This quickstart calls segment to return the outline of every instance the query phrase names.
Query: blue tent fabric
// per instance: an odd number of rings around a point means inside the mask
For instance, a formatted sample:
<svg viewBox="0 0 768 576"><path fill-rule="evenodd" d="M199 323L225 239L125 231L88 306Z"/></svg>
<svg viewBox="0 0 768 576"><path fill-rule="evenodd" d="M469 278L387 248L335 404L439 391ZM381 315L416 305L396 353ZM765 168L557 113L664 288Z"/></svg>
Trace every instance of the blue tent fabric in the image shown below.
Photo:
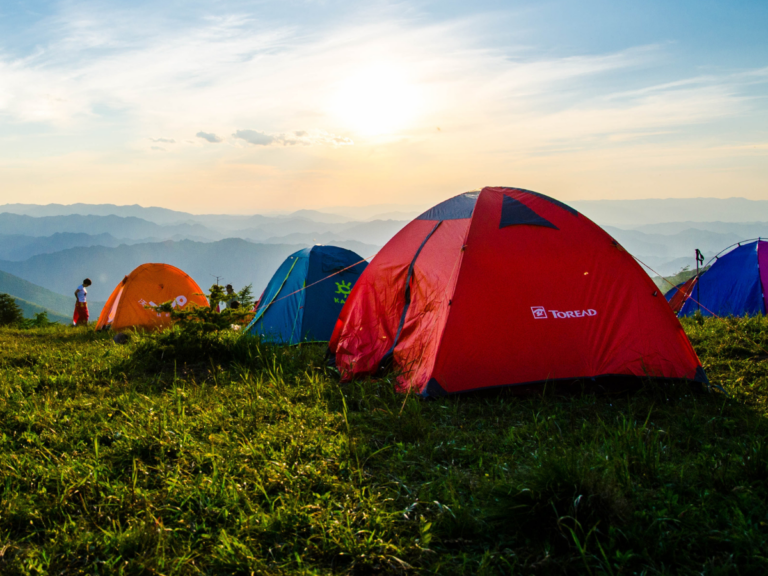
<svg viewBox="0 0 768 576"><path fill-rule="evenodd" d="M329 341L336 321L349 293L367 264L357 253L334 246L315 246L298 251L287 258L272 277L257 308L254 318L245 329L246 333L260 336L263 340L276 343L291 344L312 341Z"/></svg>
<svg viewBox="0 0 768 576"><path fill-rule="evenodd" d="M479 192L468 192L456 196L445 201L431 208L416 218L418 220L435 220L439 221L446 220L464 219L472 216Z"/></svg>
<svg viewBox="0 0 768 576"><path fill-rule="evenodd" d="M675 295L680 289L688 280L684 280L673 287L667 291L665 295L665 299L669 302Z"/></svg>
<svg viewBox="0 0 768 576"><path fill-rule="evenodd" d="M758 261L758 250L759 242L752 242L743 245L720 257L701 278L681 309L679 316L690 316L700 310L703 315L710 316L714 313L719 316L739 316L765 314L765 305Z"/></svg>
<svg viewBox="0 0 768 576"><path fill-rule="evenodd" d="M501 218L499 228L518 225L532 225L552 228L556 230L559 228L539 215L533 210L518 200L505 195L502 202Z"/></svg>

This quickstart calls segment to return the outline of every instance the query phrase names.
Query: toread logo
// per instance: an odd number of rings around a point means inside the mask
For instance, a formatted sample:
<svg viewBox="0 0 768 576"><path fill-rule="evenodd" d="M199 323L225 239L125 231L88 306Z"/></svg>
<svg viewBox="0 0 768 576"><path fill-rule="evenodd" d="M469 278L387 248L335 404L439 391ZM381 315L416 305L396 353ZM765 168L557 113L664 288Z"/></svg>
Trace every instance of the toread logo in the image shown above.
<svg viewBox="0 0 768 576"><path fill-rule="evenodd" d="M555 319L578 318L597 316L597 311L593 309L564 311L556 310L547 310L542 306L535 306L530 308L535 319L548 319L549 317L548 312Z"/></svg>
<svg viewBox="0 0 768 576"><path fill-rule="evenodd" d="M535 319L546 319L548 318L547 313L544 307L542 306L532 306L531 310Z"/></svg>

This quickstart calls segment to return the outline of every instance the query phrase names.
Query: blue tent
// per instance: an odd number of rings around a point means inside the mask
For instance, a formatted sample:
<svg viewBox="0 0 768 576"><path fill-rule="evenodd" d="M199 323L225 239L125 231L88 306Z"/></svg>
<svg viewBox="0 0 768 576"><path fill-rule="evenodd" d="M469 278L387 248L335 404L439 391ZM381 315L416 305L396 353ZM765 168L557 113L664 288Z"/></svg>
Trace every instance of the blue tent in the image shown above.
<svg viewBox="0 0 768 576"><path fill-rule="evenodd" d="M706 316L714 314L718 316L740 316L762 314L766 314L766 305L763 286L768 279L768 242L759 240L742 244L718 258L707 272L701 275L697 284L683 304L678 316L690 316L699 310Z"/></svg>
<svg viewBox="0 0 768 576"><path fill-rule="evenodd" d="M356 253L339 247L320 245L298 251L287 258L272 277L261 298L254 318L245 329L247 333L260 336L266 341L290 344L311 341L328 341L346 299L361 273L365 270L367 263Z"/></svg>

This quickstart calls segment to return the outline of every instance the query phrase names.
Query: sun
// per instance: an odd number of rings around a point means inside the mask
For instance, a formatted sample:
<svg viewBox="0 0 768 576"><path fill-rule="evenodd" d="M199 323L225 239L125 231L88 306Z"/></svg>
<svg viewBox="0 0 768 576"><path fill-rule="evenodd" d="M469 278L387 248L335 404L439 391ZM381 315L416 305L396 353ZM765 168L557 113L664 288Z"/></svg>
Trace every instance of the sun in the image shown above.
<svg viewBox="0 0 768 576"><path fill-rule="evenodd" d="M403 68L392 64L376 63L365 67L352 74L341 82L332 104L333 112L349 130L362 135L372 136L392 134L407 128L416 118L420 102L418 90L409 79Z"/></svg>

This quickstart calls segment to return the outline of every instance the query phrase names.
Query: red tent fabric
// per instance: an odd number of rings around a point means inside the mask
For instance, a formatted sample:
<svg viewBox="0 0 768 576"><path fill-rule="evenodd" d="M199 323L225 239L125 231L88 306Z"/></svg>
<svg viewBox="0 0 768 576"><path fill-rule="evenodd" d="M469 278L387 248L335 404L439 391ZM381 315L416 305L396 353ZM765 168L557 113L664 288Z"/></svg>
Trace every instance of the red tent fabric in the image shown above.
<svg viewBox="0 0 768 576"><path fill-rule="evenodd" d="M337 322L329 347L344 380L375 372L391 364L398 371L398 388L432 396L500 386L623 375L685 379L707 382L702 367L679 322L650 278L624 249L603 230L571 207L544 195L520 189L495 187L459 195L434 207L407 225L379 252L357 282Z"/></svg>
<svg viewBox="0 0 768 576"><path fill-rule="evenodd" d="M695 287L699 277L694 275L693 277L672 289L674 293L670 295L668 292L668 302L675 315L680 311L683 305L692 292Z"/></svg>

